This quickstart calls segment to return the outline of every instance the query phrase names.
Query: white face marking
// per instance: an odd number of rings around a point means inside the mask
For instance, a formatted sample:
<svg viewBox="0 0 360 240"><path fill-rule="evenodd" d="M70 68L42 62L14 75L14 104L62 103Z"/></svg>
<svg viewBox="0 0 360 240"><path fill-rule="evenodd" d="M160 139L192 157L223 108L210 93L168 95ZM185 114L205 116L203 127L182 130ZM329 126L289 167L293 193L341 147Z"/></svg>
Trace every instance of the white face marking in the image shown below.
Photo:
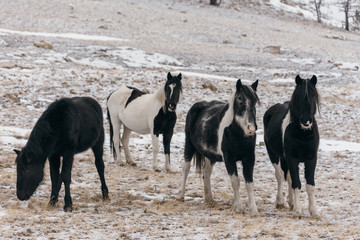
<svg viewBox="0 0 360 240"><path fill-rule="evenodd" d="M174 83L172 84L170 84L169 87L171 89L170 98L169 96L170 100L173 94L173 91L176 86L176 84Z"/></svg>
<svg viewBox="0 0 360 240"><path fill-rule="evenodd" d="M249 122L249 118L247 110L244 115L244 116L235 115L235 121L243 130L246 136L251 136L255 134L256 128L254 125ZM249 109L249 104L247 101L246 105L247 105L246 109Z"/></svg>
<svg viewBox="0 0 360 240"><path fill-rule="evenodd" d="M306 125L302 124L303 123L300 124L302 129L307 130L311 130L312 126L312 122L311 124L309 120L308 122L307 120Z"/></svg>

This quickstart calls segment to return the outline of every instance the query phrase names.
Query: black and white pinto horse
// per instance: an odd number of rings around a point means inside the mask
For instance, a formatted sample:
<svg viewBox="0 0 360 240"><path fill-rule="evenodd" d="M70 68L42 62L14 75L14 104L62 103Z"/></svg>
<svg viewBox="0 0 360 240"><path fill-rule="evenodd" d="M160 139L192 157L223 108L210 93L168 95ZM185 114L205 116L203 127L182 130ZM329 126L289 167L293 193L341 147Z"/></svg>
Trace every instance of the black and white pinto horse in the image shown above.
<svg viewBox="0 0 360 240"><path fill-rule="evenodd" d="M320 217L315 204L315 183L314 178L317 159L317 154L319 143L319 136L317 123L315 117L316 110L319 106L319 96L315 86L318 78L314 75L311 79L303 79L296 75L296 87L292 95L291 101L274 105L267 110L264 115L264 138L268 154L275 169L275 174L278 184L278 188L276 200L277 207L284 207L283 190L283 184L284 178L287 179L289 187L288 201L289 207L293 209L295 216L302 216L302 209L300 201L300 194L301 184L299 176L299 163L303 162L305 166L305 170L306 188L309 200L309 211L312 216L318 218Z"/></svg>
<svg viewBox="0 0 360 240"><path fill-rule="evenodd" d="M155 93L149 94L132 87L121 87L110 95L107 102L107 110L110 127L110 143L115 161L119 161L121 165L120 152L120 132L122 124L123 126L123 132L121 138L121 142L124 148L126 162L131 165L136 165L130 156L129 145L129 138L131 131L143 134L151 134L153 149L153 170L160 171L157 164L157 158L159 150L159 135L163 133L163 141L165 156L165 171L171 172L170 159L170 144L176 120L176 109L182 89L182 85L181 81L182 77L181 73L176 76L172 76L170 72L167 75L167 80L164 86L159 89Z"/></svg>
<svg viewBox="0 0 360 240"><path fill-rule="evenodd" d="M186 181L190 168L190 164L193 157L195 157L197 171L200 172L203 166L204 192L205 203L210 204L214 201L212 196L210 178L212 172L213 166L216 162L224 161L228 173L230 177L235 199L234 201L235 211L240 213L241 209L239 190L240 182L238 176L237 161L242 161L244 178L249 199L249 205L250 215L257 215L258 212L254 197L253 175L253 171L255 160L256 126L256 110L255 106L259 101L256 91L258 83L258 79L251 86L243 85L240 79L236 82L236 90L228 101L203 101L195 103L188 112L186 120L185 133L185 160L183 165L182 178L182 185L177 198L184 199Z"/></svg>
<svg viewBox="0 0 360 240"><path fill-rule="evenodd" d="M74 155L91 148L95 156L95 164L101 181L101 185L103 200L109 201L108 193L108 189L105 182L104 171L103 153L104 133L102 109L96 100L88 97L78 97L69 99L65 98L53 102L37 121L26 145L21 151L14 150L17 154L16 162L17 168L17 196L19 200L28 200L34 192L43 179L44 173L44 166L47 158L49 159L50 173L52 185L51 197L49 202L49 206L55 206L58 199L60 189L63 181L65 186L64 211L72 211L72 199L70 193L71 173ZM61 174L59 172L62 158L62 167Z"/></svg>

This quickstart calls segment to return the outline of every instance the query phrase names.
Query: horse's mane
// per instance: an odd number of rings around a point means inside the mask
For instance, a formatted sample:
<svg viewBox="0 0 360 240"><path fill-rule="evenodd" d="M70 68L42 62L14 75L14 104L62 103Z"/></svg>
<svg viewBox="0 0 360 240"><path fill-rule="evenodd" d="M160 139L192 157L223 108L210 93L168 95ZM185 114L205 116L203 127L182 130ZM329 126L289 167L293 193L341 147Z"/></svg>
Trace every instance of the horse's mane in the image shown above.
<svg viewBox="0 0 360 240"><path fill-rule="evenodd" d="M302 84L298 84L295 89L292 95L291 99L290 104L293 108L303 103L303 100L305 96L307 98L309 102L315 101L315 102L319 112L320 108L320 97L314 84L313 84L308 80L304 80Z"/></svg>
<svg viewBox="0 0 360 240"><path fill-rule="evenodd" d="M260 104L260 100L256 92L257 91L254 91L251 87L247 85L243 85L243 88L244 92L247 97L248 98L253 102Z"/></svg>
<svg viewBox="0 0 360 240"><path fill-rule="evenodd" d="M43 154L45 149L43 149L45 144L46 144L50 141L54 134L54 130L52 127L53 121L61 121L60 116L61 112L63 112L64 101L60 101L58 100L51 104L48 108L40 117L36 123L31 133L28 141L25 148L30 150L34 154L35 158L34 159Z"/></svg>

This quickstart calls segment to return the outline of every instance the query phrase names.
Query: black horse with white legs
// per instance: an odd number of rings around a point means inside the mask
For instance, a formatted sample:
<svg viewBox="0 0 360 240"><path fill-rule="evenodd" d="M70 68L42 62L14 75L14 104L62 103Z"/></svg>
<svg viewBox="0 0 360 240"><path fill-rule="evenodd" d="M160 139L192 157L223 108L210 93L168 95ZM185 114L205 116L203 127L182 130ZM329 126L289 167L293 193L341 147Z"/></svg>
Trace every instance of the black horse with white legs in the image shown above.
<svg viewBox="0 0 360 240"><path fill-rule="evenodd" d="M17 168L17 196L19 200L28 200L34 192L43 179L45 161L49 158L50 172L52 186L51 197L49 202L49 206L54 206L58 200L59 193L63 181L65 188L64 207L64 211L72 211L72 199L70 193L71 173L74 155L91 148L95 156L95 163L101 182L102 197L104 201L109 201L108 190L105 182L104 171L103 153L104 133L102 109L96 100L88 97L78 97L74 98L63 98L52 103L44 113L40 117L31 133L28 141L26 145L21 151L15 150L17 154L16 162ZM62 169L59 173L62 158Z"/></svg>
<svg viewBox="0 0 360 240"><path fill-rule="evenodd" d="M253 176L253 171L255 160L256 126L256 105L259 101L256 92L258 81L254 82L251 86L243 85L240 79L236 82L236 90L228 101L204 101L196 103L192 106L187 115L185 130L185 160L183 165L182 180L182 185L177 199L184 199L186 181L190 168L191 159L195 156L197 170L201 172L201 168L203 165L203 173L205 202L210 204L214 201L212 196L210 178L212 172L213 166L216 162L224 161L228 173L230 177L235 199L234 203L236 212L240 212L241 208L239 192L239 180L236 162L241 160L243 167L243 174L245 179L249 200L249 209L250 215L257 215L258 213L254 197Z"/></svg>
<svg viewBox="0 0 360 240"><path fill-rule="evenodd" d="M267 110L264 115L264 138L268 154L275 169L275 173L278 183L278 190L276 200L277 207L284 207L283 190L283 184L284 178L288 181L289 187L288 201L289 207L293 209L295 216L302 216L302 209L300 201L300 194L301 184L299 176L299 165L302 161L305 166L306 189L308 194L309 202L309 211L312 216L318 218L320 217L315 204L315 183L314 178L317 159L317 154L319 143L319 136L317 123L315 117L316 110L319 105L319 96L316 88L317 78L315 75L310 79L302 79L300 76L296 76L296 86L291 98L292 101L274 105Z"/></svg>

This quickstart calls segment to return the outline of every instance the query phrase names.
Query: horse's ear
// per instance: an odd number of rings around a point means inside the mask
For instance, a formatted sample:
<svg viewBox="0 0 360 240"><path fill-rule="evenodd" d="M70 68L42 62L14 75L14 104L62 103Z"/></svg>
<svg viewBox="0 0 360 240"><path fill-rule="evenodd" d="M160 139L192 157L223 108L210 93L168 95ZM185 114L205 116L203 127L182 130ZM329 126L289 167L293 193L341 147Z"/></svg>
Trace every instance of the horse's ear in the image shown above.
<svg viewBox="0 0 360 240"><path fill-rule="evenodd" d="M301 79L301 78L298 74L295 79L296 84L299 85L302 83L303 79Z"/></svg>
<svg viewBox="0 0 360 240"><path fill-rule="evenodd" d="M251 86L251 88L255 91L257 91L258 81L257 79Z"/></svg>
<svg viewBox="0 0 360 240"><path fill-rule="evenodd" d="M238 79L236 84L236 88L237 92L241 90L242 86L242 84L241 79Z"/></svg>
<svg viewBox="0 0 360 240"><path fill-rule="evenodd" d="M314 86L316 85L317 81L317 77L314 75L313 75L310 81Z"/></svg>
<svg viewBox="0 0 360 240"><path fill-rule="evenodd" d="M12 150L17 154L17 157L20 153L20 151L16 149Z"/></svg>
<svg viewBox="0 0 360 240"><path fill-rule="evenodd" d="M172 77L171 73L169 71L167 75L167 80L170 80Z"/></svg>
<svg viewBox="0 0 360 240"><path fill-rule="evenodd" d="M180 81L182 78L182 74L180 72L177 77Z"/></svg>

